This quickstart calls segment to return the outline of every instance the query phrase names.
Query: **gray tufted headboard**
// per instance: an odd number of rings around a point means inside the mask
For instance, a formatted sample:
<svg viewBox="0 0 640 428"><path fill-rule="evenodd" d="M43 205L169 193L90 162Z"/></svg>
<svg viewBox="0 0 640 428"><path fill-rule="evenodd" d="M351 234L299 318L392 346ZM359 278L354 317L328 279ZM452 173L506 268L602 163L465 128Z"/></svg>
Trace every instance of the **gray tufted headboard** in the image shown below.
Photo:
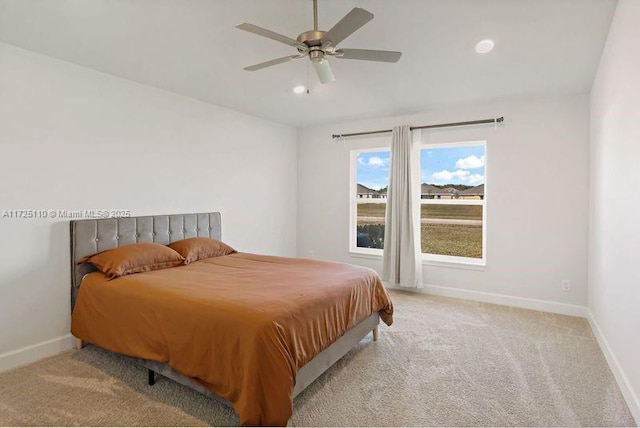
<svg viewBox="0 0 640 428"><path fill-rule="evenodd" d="M139 217L94 219L70 221L71 263L71 304L73 309L82 278L86 274L96 270L90 263L77 264L82 257L121 246L141 242L153 242L165 245L184 239L194 237L208 237L221 240L221 216L219 212L209 213L147 216Z"/></svg>

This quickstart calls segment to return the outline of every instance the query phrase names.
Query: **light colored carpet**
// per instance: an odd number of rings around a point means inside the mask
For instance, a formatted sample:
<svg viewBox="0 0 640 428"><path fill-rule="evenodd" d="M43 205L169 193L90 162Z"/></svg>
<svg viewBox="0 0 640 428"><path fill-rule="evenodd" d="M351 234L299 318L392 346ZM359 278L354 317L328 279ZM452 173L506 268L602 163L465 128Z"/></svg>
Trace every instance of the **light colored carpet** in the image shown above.
<svg viewBox="0 0 640 428"><path fill-rule="evenodd" d="M391 292L396 308L395 325L381 328L380 341L373 344L369 336L295 400L291 425L328 426L636 426L586 320L500 306L400 292ZM163 377L152 388L146 385L146 372L124 358L90 346L80 351L73 351L21 368L0 374L0 425L87 425L137 426L234 425L239 421L231 410Z"/></svg>

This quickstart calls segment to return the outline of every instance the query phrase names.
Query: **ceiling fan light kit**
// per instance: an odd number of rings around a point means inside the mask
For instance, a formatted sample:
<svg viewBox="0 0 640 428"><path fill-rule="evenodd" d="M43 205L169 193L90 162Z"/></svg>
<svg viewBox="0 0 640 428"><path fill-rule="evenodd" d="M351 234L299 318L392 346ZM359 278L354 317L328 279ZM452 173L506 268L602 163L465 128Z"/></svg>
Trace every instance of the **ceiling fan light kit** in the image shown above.
<svg viewBox="0 0 640 428"><path fill-rule="evenodd" d="M297 49L298 54L272 60L244 68L247 71L255 71L294 60L308 57L315 69L321 84L329 83L335 80L330 63L326 57L335 57L341 59L346 59L393 63L398 62L402 55L402 52L359 49L340 49L336 46L367 23L373 19L374 15L364 9L356 7L352 10L328 31L318 30L317 0L313 0L314 12L314 29L302 33L295 39L285 36L249 23L236 24L236 28L286 44Z"/></svg>
<svg viewBox="0 0 640 428"><path fill-rule="evenodd" d="M330 83L336 80L328 60L324 59L316 59L312 61L315 69L319 79L322 84Z"/></svg>

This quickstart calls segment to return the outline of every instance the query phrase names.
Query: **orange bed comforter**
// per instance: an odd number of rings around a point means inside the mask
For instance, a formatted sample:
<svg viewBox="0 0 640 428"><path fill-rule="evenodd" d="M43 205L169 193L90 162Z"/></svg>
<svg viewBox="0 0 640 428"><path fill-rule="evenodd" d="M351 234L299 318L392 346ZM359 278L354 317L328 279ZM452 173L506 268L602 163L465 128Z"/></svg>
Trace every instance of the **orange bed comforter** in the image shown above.
<svg viewBox="0 0 640 428"><path fill-rule="evenodd" d="M72 316L71 331L74 336L109 350L135 357L167 363L177 371L200 381L213 392L233 403L243 425L286 425L292 414L292 395L297 371L351 328L378 310L385 324L392 324L392 304L377 274L369 269L350 265L301 259L285 258L239 253L200 261L184 266L126 276L109 281L100 273L89 274L83 281Z"/></svg>

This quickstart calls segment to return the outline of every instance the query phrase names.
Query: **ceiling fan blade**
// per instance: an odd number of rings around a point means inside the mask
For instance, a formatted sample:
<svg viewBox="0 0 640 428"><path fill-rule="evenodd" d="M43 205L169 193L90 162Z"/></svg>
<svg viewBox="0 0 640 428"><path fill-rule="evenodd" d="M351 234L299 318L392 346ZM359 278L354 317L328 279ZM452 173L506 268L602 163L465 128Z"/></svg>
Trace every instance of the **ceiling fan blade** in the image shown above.
<svg viewBox="0 0 640 428"><path fill-rule="evenodd" d="M333 82L335 79L329 62L325 59L321 59L313 62L314 67L321 83L324 84Z"/></svg>
<svg viewBox="0 0 640 428"><path fill-rule="evenodd" d="M295 55L293 56L288 56L268 61L244 68L244 70L249 71L255 71L288 62L294 59L304 58L307 55Z"/></svg>
<svg viewBox="0 0 640 428"><path fill-rule="evenodd" d="M243 23L236 25L236 28L261 36L283 43L296 48L301 49L308 51L308 47L302 43L289 37L282 35L255 25L247 23Z"/></svg>
<svg viewBox="0 0 640 428"><path fill-rule="evenodd" d="M344 17L331 29L326 33L322 39L322 43L330 41L333 46L337 46L342 41L348 37L368 22L374 18L373 14L364 9L357 7L353 9Z"/></svg>
<svg viewBox="0 0 640 428"><path fill-rule="evenodd" d="M358 60L373 61L394 63L398 62L402 55L402 52L392 51L371 50L359 49L338 49L335 53L338 58L347 59Z"/></svg>

